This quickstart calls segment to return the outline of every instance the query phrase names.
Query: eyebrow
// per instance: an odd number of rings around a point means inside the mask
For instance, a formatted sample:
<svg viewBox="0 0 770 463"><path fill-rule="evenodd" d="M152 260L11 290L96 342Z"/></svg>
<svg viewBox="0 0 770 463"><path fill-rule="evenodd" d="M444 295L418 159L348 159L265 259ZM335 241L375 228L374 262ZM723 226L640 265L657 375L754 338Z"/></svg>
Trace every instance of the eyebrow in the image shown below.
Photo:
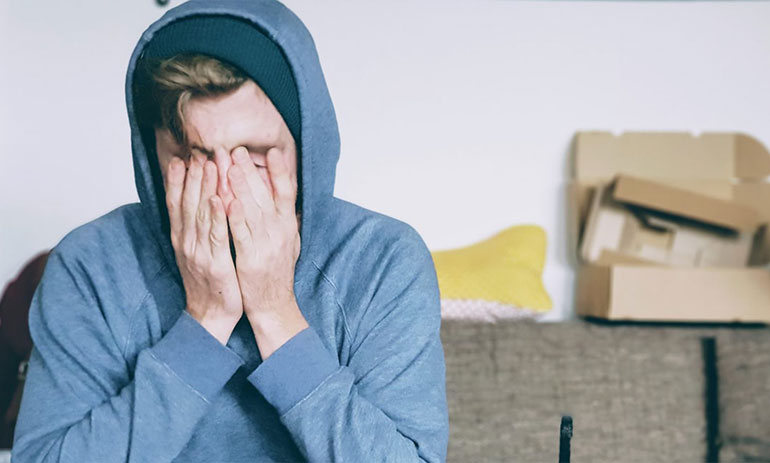
<svg viewBox="0 0 770 463"><path fill-rule="evenodd" d="M253 145L255 144L242 144L237 146L243 146L251 153L255 152L258 153L264 153L266 154L269 149L273 147L273 145L269 144ZM213 157L214 153L213 150L211 150L193 143L190 148L193 150L197 150L202 153L209 157Z"/></svg>

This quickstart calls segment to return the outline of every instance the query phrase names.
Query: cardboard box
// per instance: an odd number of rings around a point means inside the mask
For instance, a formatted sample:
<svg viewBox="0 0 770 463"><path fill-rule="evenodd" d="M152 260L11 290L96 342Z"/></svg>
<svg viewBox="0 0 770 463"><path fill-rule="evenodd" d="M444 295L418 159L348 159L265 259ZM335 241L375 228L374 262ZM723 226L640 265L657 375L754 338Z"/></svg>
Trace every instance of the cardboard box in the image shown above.
<svg viewBox="0 0 770 463"><path fill-rule="evenodd" d="M573 142L574 168L571 192L572 238L578 257L577 314L615 320L740 322L770 322L770 247L767 234L755 234L753 230L770 220L770 184L764 180L770 175L770 154L762 144L747 135L732 133L705 133L699 136L683 133L647 132L625 133L617 136L606 132L579 132ZM605 206L610 233L587 227L591 202ZM749 267L739 267L748 257Z"/></svg>
<svg viewBox="0 0 770 463"><path fill-rule="evenodd" d="M737 203L670 186L664 183L620 175L609 185L597 187L587 220L581 246L582 261L609 265L615 263L642 263L675 266L708 266L745 267L749 262L750 252L760 225L755 209Z"/></svg>
<svg viewBox="0 0 770 463"><path fill-rule="evenodd" d="M581 268L578 275L578 290L577 302L579 314L613 320L720 322L770 322L770 272L763 268L728 269L710 268L668 268L633 265L614 265L610 266L588 265Z"/></svg>

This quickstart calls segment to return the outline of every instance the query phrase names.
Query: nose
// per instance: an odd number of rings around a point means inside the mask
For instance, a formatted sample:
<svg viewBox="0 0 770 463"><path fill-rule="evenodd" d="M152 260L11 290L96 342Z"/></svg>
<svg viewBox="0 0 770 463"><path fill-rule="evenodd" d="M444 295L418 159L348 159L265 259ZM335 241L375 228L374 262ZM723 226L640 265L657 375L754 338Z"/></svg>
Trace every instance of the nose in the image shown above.
<svg viewBox="0 0 770 463"><path fill-rule="evenodd" d="M232 163L230 154L223 148L217 148L214 152L214 161L217 167L218 179L217 194L223 201L225 208L227 208L234 197L227 177L227 173Z"/></svg>

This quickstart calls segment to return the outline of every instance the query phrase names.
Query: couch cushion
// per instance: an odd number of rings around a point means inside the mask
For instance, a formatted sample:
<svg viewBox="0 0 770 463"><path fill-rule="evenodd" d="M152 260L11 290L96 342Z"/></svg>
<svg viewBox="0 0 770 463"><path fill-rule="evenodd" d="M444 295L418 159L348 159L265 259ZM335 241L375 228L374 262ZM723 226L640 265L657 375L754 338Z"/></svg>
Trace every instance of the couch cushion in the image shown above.
<svg viewBox="0 0 770 463"><path fill-rule="evenodd" d="M450 415L449 461L558 461L560 417L571 414L575 423L572 447L573 461L609 462L703 461L705 456L704 384L701 345L698 331L669 328L606 326L579 322L559 323L501 322L491 324L444 320L441 327L447 367L447 392Z"/></svg>
<svg viewBox="0 0 770 463"><path fill-rule="evenodd" d="M756 329L754 330L735 330L722 333L718 336L716 348L718 361L720 416L720 431L721 439L720 462L770 462L770 329Z"/></svg>

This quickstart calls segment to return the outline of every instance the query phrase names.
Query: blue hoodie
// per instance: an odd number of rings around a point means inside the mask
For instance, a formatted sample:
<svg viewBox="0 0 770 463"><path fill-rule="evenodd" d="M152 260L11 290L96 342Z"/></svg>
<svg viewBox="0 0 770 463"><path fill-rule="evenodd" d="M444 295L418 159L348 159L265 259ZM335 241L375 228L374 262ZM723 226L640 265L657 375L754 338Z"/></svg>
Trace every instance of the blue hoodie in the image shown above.
<svg viewBox="0 0 770 463"><path fill-rule="evenodd" d="M448 438L444 356L440 338L439 294L432 258L422 239L411 226L332 196L339 149L339 136L334 111L312 39L300 20L279 3L267 0L235 1L192 1L169 11L143 34L130 60L126 85L135 177L140 203L125 205L71 232L54 248L32 303L29 321L34 344L13 447L13 462L131 462L382 461L445 461ZM294 74L300 101L301 125L301 250L295 271L295 293L300 309L310 325L262 361L247 318L241 319L225 347L185 312L185 294L168 234L163 231L163 203L153 182L147 148L143 144L133 107L132 78L140 55L158 29L179 18L203 14L226 14L251 22L280 46Z"/></svg>

